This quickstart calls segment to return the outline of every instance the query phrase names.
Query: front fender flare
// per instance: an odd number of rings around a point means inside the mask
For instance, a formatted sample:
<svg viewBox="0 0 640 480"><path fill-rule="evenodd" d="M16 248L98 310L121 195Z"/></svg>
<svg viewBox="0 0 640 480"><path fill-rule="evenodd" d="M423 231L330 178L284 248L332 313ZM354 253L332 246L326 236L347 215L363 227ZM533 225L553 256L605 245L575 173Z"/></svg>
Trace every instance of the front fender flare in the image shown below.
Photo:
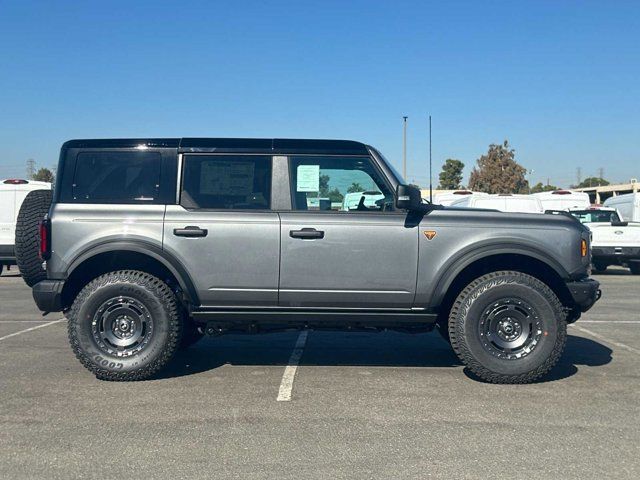
<svg viewBox="0 0 640 480"><path fill-rule="evenodd" d="M561 279L568 279L570 275L561 263L537 247L532 245L517 243L506 243L502 241L497 243L492 242L486 243L480 246L476 244L460 251L454 256L441 268L441 272L437 277L433 294L430 303L430 308L437 308L441 304L449 289L458 275L466 268L476 262L489 257L503 255L517 255L529 257L539 261L545 264L553 270Z"/></svg>

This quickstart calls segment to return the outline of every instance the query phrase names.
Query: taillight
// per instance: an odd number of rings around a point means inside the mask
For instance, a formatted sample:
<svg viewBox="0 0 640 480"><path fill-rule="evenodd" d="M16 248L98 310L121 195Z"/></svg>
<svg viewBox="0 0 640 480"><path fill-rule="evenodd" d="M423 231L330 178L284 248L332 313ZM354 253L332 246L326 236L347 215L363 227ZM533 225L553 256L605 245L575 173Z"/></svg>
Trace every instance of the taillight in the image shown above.
<svg viewBox="0 0 640 480"><path fill-rule="evenodd" d="M39 252L40 256L43 260L47 260L50 258L51 250L51 236L50 223L49 219L45 218L39 224L40 246Z"/></svg>

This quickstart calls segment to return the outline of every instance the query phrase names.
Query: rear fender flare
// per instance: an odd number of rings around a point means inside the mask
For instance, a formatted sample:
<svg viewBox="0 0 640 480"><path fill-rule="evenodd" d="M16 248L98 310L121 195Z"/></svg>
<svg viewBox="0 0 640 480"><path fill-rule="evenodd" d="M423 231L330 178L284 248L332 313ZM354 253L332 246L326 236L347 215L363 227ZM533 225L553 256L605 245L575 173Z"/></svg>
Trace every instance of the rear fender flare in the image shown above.
<svg viewBox="0 0 640 480"><path fill-rule="evenodd" d="M80 253L69 265L67 272L67 278L82 264L93 257L100 254L112 252L133 252L145 255L157 261L165 267L176 279L181 288L186 295L190 303L194 306L199 306L200 303L195 286L186 268L178 260L158 246L152 243L141 240L119 240L115 241L110 241L96 245Z"/></svg>

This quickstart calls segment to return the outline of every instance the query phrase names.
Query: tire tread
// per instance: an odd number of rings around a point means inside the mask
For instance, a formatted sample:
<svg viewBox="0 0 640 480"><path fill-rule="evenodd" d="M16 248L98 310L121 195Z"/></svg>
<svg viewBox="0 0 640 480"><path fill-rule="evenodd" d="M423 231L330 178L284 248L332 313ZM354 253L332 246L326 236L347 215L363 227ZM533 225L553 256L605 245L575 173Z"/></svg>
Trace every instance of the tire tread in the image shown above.
<svg viewBox="0 0 640 480"><path fill-rule="evenodd" d="M16 221L15 246L16 263L26 284L31 287L40 281L46 279L46 272L42 267L42 260L39 256L39 242L38 225L47 213L51 203L52 193L50 190L34 190L27 195L22 204Z"/></svg>
<svg viewBox="0 0 640 480"><path fill-rule="evenodd" d="M516 271L496 271L481 276L470 283L462 290L456 299L450 311L448 324L451 346L460 359L473 373L486 382L504 384L520 384L531 383L549 372L559 359L563 351L566 341L567 329L566 314L560 301L553 291L542 281L530 275ZM526 373L511 375L494 372L483 366L472 354L461 332L460 323L464 321L465 313L471 305L468 300L472 300L491 287L506 282L529 286L539 292L550 302L558 320L558 333L555 345L549 357L538 367ZM488 282L487 288L478 291L472 299L471 295L477 287Z"/></svg>
<svg viewBox="0 0 640 480"><path fill-rule="evenodd" d="M68 336L73 352L78 360L99 379L113 381L136 381L149 379L166 365L173 357L181 340L182 320L175 297L168 285L158 278L145 272L133 270L121 270L104 274L89 282L78 294L71 307L66 313L68 321ZM124 372L116 372L102 368L94 363L83 350L78 340L76 325L79 321L78 314L83 303L98 289L112 283L123 283L123 282L136 284L146 289L158 298L163 305L169 318L169 332L168 341L164 346L160 355L152 362L144 367L134 371Z"/></svg>

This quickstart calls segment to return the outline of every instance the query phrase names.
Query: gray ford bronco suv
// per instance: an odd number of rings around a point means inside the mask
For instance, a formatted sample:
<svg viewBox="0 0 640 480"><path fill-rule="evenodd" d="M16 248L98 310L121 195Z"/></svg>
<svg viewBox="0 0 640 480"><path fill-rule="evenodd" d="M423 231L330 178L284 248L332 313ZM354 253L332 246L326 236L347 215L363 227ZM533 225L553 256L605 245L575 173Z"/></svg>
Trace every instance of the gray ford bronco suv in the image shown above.
<svg viewBox="0 0 640 480"><path fill-rule="evenodd" d="M479 378L494 383L526 383L546 374L558 360L565 344L567 327L600 298L599 283L589 278L590 232L570 215L509 214L496 211L448 208L423 202L418 189L407 184L375 148L355 141L320 140L183 138L175 139L74 140L63 144L52 203L40 227L41 255L46 264L46 278L33 285L34 300L43 312L62 311L67 317L70 343L79 361L101 380L136 380L149 378L166 365L179 348L188 346L203 336L233 332L266 332L285 329L397 330L414 334L438 328L464 364ZM345 195L363 192L359 202L343 202Z"/></svg>

